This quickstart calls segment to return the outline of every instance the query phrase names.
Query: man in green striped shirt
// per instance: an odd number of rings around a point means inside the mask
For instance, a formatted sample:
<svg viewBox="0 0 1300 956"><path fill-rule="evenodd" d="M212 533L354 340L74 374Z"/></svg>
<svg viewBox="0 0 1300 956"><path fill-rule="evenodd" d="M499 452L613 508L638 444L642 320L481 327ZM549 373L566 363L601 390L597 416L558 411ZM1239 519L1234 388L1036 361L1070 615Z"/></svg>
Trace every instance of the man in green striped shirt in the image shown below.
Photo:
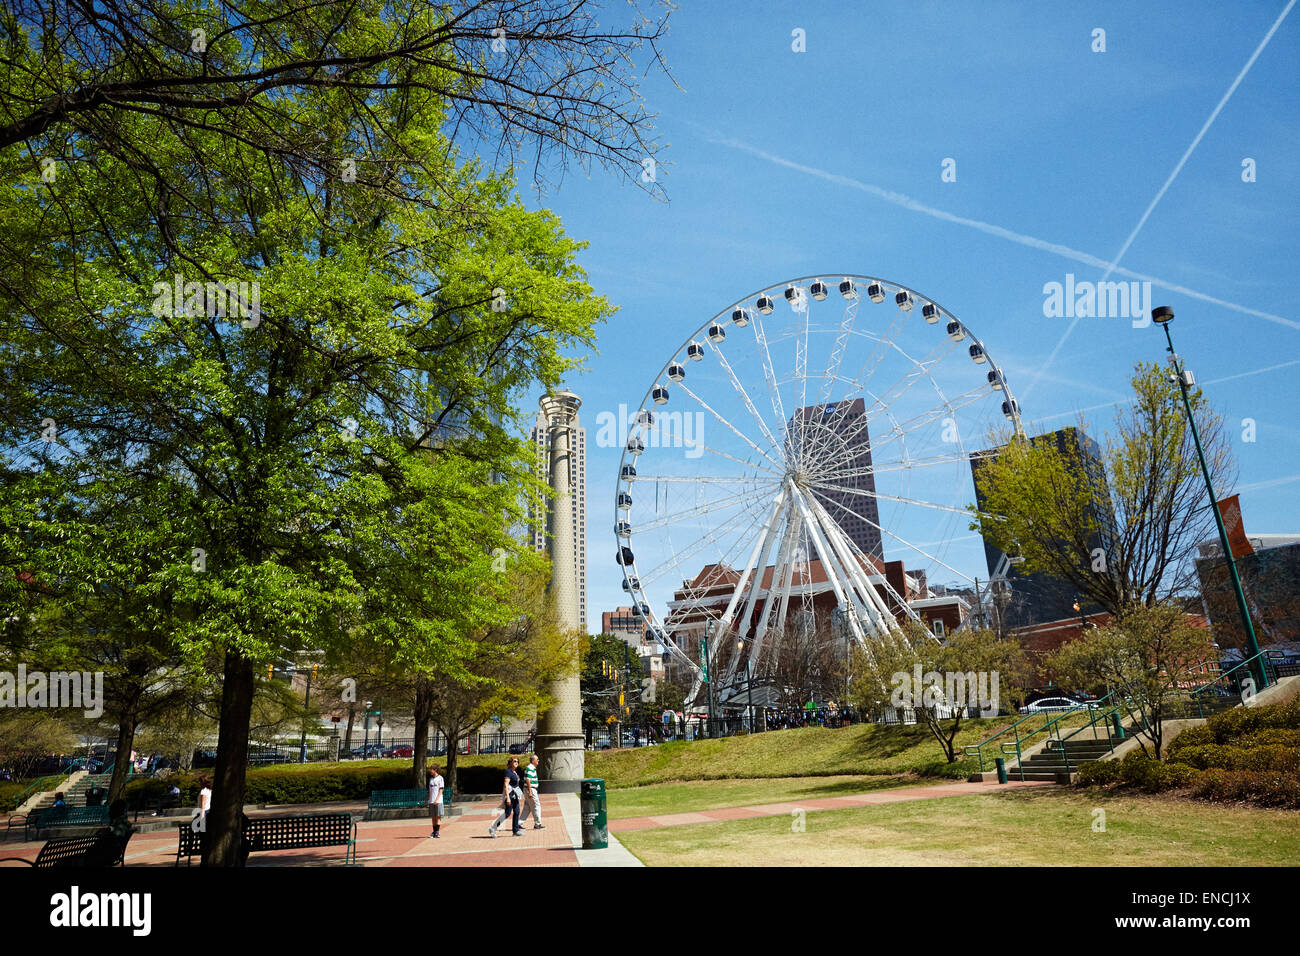
<svg viewBox="0 0 1300 956"><path fill-rule="evenodd" d="M530 795L529 804L521 811L521 816L526 816L530 809L534 820L533 830L545 828L541 822L540 803L540 796L538 788L538 770L539 758L537 754L532 754L523 772L530 785L529 789Z"/></svg>

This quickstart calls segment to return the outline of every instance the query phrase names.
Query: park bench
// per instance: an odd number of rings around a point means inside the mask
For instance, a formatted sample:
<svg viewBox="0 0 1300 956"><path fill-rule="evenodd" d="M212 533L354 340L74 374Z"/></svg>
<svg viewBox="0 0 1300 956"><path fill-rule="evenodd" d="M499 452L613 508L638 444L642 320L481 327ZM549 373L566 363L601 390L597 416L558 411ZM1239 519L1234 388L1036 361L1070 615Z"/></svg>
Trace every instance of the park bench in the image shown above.
<svg viewBox="0 0 1300 956"><path fill-rule="evenodd" d="M83 807L61 806L63 807L51 807L33 811L27 815L25 822L25 839L29 839L33 831L39 834L40 830L51 830L60 828L106 826L109 821L109 806Z"/></svg>
<svg viewBox="0 0 1300 956"><path fill-rule="evenodd" d="M242 834L246 852L252 852L332 846L346 846L345 864L355 864L356 825L350 813L329 813L248 819ZM206 831L196 832L190 822L178 825L178 848L175 866L185 856L188 866L190 857L202 854L207 835Z"/></svg>
<svg viewBox="0 0 1300 956"><path fill-rule="evenodd" d="M426 787L417 789L375 790L370 792L367 811L367 819L371 819L371 812L376 811L421 808L427 806L428 793ZM444 812L450 809L452 802L452 793L444 788L443 795Z"/></svg>
<svg viewBox="0 0 1300 956"><path fill-rule="evenodd" d="M77 867L110 867L123 865L125 852L131 834L120 837L106 831L96 835L52 839L44 843L34 862L19 858L7 858L3 861L16 861L25 863L36 868Z"/></svg>

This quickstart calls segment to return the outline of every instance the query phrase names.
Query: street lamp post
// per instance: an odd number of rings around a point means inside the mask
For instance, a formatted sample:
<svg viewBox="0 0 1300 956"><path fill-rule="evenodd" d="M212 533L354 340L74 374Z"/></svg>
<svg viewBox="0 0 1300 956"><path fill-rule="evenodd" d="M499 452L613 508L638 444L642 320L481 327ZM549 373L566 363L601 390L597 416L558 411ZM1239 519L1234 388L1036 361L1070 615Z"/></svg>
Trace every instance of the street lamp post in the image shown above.
<svg viewBox="0 0 1300 956"><path fill-rule="evenodd" d="M706 636L704 640L704 654L708 688L709 728L708 736L711 738L717 736L716 731L714 696L714 674L708 665L711 654L708 648L708 641L714 631L714 621L711 619L706 622Z"/></svg>
<svg viewBox="0 0 1300 956"><path fill-rule="evenodd" d="M1212 510L1239 611L1247 637L1252 665L1260 690L1268 686L1267 674L1259 658L1260 650L1226 530L1218 505L1217 498L1199 438L1189 397L1189 387L1195 383L1192 374L1184 369L1173 346L1169 325L1175 316L1171 307L1163 306L1152 310L1152 319L1164 329L1167 341L1167 348L1174 371L1174 379L1179 387L1208 493Z"/></svg>

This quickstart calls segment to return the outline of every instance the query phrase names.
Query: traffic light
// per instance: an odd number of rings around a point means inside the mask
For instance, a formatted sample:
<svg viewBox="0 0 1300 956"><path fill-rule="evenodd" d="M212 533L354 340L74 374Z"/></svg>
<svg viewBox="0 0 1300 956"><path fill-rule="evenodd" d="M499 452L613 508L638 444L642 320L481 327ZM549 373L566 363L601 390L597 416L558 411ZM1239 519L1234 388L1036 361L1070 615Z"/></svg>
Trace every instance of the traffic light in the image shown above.
<svg viewBox="0 0 1300 956"><path fill-rule="evenodd" d="M314 681L318 674L318 667L317 663L312 665L311 676Z"/></svg>
<svg viewBox="0 0 1300 956"><path fill-rule="evenodd" d="M620 708L625 707L625 696L622 690L620 690L618 703Z"/></svg>
<svg viewBox="0 0 1300 956"><path fill-rule="evenodd" d="M271 681L273 678L274 664L268 664L267 669L267 682Z"/></svg>

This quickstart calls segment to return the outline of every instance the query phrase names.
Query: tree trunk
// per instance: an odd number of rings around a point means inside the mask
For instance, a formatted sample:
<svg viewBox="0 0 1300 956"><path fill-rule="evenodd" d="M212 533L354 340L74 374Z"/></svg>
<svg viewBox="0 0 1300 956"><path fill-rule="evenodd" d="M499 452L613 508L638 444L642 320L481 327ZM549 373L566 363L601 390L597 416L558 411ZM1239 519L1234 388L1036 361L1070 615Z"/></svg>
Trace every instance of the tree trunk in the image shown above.
<svg viewBox="0 0 1300 956"><path fill-rule="evenodd" d="M433 704L432 687L427 679L421 677L417 682L414 708L413 775L415 788L420 788L426 785L426 768L430 717Z"/></svg>
<svg viewBox="0 0 1300 956"><path fill-rule="evenodd" d="M134 714L125 713L120 717L117 741L117 756L108 790L108 799L109 803L120 798L124 790L131 767L130 758L136 727Z"/></svg>
<svg viewBox="0 0 1300 956"><path fill-rule="evenodd" d="M255 681L253 664L239 652L233 649L226 652L216 761L211 806L206 823L208 838L202 866L223 867L239 867L244 865L244 856L241 851L242 817L248 754L248 738Z"/></svg>
<svg viewBox="0 0 1300 956"><path fill-rule="evenodd" d="M348 717L347 728L343 744L343 754L350 756L355 717L355 703L349 703L348 708Z"/></svg>
<svg viewBox="0 0 1300 956"><path fill-rule="evenodd" d="M459 732L459 725L438 728L444 733L448 740L446 777L446 789L454 794L456 793L456 782Z"/></svg>

